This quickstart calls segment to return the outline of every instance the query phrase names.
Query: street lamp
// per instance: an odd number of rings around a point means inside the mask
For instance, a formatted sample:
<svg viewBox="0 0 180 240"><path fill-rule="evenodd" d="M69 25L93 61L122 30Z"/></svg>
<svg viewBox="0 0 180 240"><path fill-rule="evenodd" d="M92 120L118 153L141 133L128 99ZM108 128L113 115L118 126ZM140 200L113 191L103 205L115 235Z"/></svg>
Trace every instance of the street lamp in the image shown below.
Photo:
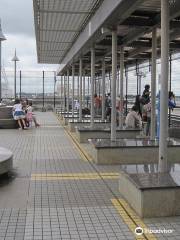
<svg viewBox="0 0 180 240"><path fill-rule="evenodd" d="M135 75L137 76L137 96L138 94L141 95L141 79L146 77L146 73L145 73L141 71L137 71Z"/></svg>
<svg viewBox="0 0 180 240"><path fill-rule="evenodd" d="M2 90L1 75L1 42L7 39L5 37L3 34L1 26L1 18L0 20L0 101L1 103L2 95Z"/></svg>
<svg viewBox="0 0 180 240"><path fill-rule="evenodd" d="M19 61L19 60L16 54L16 48L15 50L15 54L12 60L13 62L14 60L14 99L16 99L16 62Z"/></svg>

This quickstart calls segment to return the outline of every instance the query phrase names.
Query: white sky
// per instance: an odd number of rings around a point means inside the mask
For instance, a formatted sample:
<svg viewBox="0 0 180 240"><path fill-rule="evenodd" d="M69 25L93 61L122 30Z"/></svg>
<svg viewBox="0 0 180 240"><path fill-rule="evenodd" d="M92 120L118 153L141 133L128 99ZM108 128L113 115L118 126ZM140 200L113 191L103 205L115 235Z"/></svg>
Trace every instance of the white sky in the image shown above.
<svg viewBox="0 0 180 240"><path fill-rule="evenodd" d="M47 70L45 71L52 70L57 70L58 65L52 65L38 64L37 61L36 44L34 27L33 6L33 0L0 0L0 16L2 24L2 29L4 34L7 39L6 41L2 42L2 63L6 70L13 70L13 62L11 61L14 55L15 47L16 49L18 58L21 60L18 63L17 68L21 70Z"/></svg>
<svg viewBox="0 0 180 240"><path fill-rule="evenodd" d="M7 40L2 43L2 60L6 71L14 71L14 66L12 61L11 61L14 55L15 47L17 52L17 55L20 60L17 65L17 70L27 71L28 70L34 70L56 71L59 65L38 64L37 61L36 44L34 27L33 4L33 0L0 0L0 17L2 22L2 26L3 32L7 39ZM180 96L180 86L179 82L180 76L180 71L179 64L180 66L180 61L173 61L173 66L172 87L176 94ZM133 78L129 77L129 93L134 92L134 86L136 77L132 76ZM144 80L145 82L150 81L150 75Z"/></svg>

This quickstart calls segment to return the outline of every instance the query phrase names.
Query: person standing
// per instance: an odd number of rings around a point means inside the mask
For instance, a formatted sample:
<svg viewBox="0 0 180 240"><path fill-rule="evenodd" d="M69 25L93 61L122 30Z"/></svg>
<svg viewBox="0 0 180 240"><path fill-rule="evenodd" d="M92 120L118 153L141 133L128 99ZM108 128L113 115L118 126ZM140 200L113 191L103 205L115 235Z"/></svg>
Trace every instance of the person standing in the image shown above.
<svg viewBox="0 0 180 240"><path fill-rule="evenodd" d="M143 92L142 97L144 100L144 104L146 104L150 102L150 86L151 85L147 84L146 83L145 88Z"/></svg>

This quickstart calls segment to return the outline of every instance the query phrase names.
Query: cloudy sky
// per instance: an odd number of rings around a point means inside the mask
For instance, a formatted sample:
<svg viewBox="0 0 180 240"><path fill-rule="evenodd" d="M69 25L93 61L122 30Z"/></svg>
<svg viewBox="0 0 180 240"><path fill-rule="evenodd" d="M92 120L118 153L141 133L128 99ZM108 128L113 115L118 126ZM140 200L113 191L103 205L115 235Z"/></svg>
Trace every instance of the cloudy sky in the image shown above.
<svg viewBox="0 0 180 240"><path fill-rule="evenodd" d="M58 65L43 65L37 63L36 46L34 27L33 10L33 0L0 0L0 17L1 19L3 32L7 39L7 40L3 42L2 47L2 63L6 70L13 70L13 62L11 61L14 54L15 48L16 48L18 56L20 60L18 63L18 68L22 70L57 70Z"/></svg>
<svg viewBox="0 0 180 240"><path fill-rule="evenodd" d="M58 66L56 65L43 65L37 63L36 48L35 33L34 29L33 8L33 0L0 0L0 16L2 23L3 32L7 39L7 41L4 41L2 45L2 56L3 64L7 72L8 71L13 71L14 67L13 66L12 58L14 54L15 48L16 48L18 56L20 60L18 63L18 70L26 71L29 70L39 70L52 71L57 70ZM174 92L178 95L180 95L180 86L179 82L180 76L180 61L173 61L173 66L172 87ZM130 73L129 80L129 94L133 94L135 90L136 79L135 75ZM144 80L144 84L150 81L150 74L147 74L147 76ZM13 84L13 79L9 77L9 82ZM35 83L34 88L37 89L37 85Z"/></svg>

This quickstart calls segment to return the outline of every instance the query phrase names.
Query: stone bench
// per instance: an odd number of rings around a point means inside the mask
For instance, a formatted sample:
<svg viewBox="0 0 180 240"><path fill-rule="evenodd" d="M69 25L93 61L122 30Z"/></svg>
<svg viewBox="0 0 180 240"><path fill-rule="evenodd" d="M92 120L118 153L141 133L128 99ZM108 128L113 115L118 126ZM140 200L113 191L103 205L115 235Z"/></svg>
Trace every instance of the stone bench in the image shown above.
<svg viewBox="0 0 180 240"><path fill-rule="evenodd" d="M12 152L5 148L1 147L0 148L0 175L4 174L8 172L12 169L13 165L13 156Z"/></svg>
<svg viewBox="0 0 180 240"><path fill-rule="evenodd" d="M180 128L169 128L169 137L174 138L180 138Z"/></svg>
<svg viewBox="0 0 180 240"><path fill-rule="evenodd" d="M13 129L18 128L17 120L16 122L15 120L11 118L12 119L0 119L0 129Z"/></svg>
<svg viewBox="0 0 180 240"><path fill-rule="evenodd" d="M71 121L75 120L79 120L79 115L74 115L74 117L71 116L73 115L66 115L62 116L62 122L64 125L68 125L68 122ZM90 120L90 115L83 115L82 118L82 120ZM95 120L97 119L98 120L102 119L100 117L96 117Z"/></svg>
<svg viewBox="0 0 180 240"><path fill-rule="evenodd" d="M81 121L78 120L80 119L73 119L75 120L70 120L68 123L68 128L71 132L75 132L76 130L76 128L87 126L91 127L90 126L90 122L91 123L90 119L84 119ZM95 127L99 127L108 128L110 127L110 122L100 120L100 118L98 121L98 119L94 121L94 123Z"/></svg>
<svg viewBox="0 0 180 240"><path fill-rule="evenodd" d="M141 164L158 163L159 145L158 141L150 141L152 140L141 138L143 139L137 138L139 139L118 139L112 142L110 139L92 139L90 140L92 151L92 156L95 163L100 164ZM180 141L170 140L168 144L168 158L171 162L176 163L180 162Z"/></svg>
<svg viewBox="0 0 180 240"><path fill-rule="evenodd" d="M7 119L12 118L12 108L14 107L10 106L0 106L0 119Z"/></svg>
<svg viewBox="0 0 180 240"><path fill-rule="evenodd" d="M140 217L145 218L159 217L174 216L180 215L180 176L180 164L172 164L168 163L168 173L158 173L158 169L157 164L152 164L128 166L121 166L122 170L120 171L119 182L119 190L121 194L131 206L137 213Z"/></svg>
<svg viewBox="0 0 180 240"><path fill-rule="evenodd" d="M110 139L111 133L111 131L109 127L100 126L96 126L92 128L90 127L80 127L76 129L76 133L78 141L81 143L87 143L88 141L88 139L93 139L97 138L102 139ZM122 130L118 130L116 131L117 135L117 138L136 138L136 136L140 135L141 131L138 129L126 129Z"/></svg>

